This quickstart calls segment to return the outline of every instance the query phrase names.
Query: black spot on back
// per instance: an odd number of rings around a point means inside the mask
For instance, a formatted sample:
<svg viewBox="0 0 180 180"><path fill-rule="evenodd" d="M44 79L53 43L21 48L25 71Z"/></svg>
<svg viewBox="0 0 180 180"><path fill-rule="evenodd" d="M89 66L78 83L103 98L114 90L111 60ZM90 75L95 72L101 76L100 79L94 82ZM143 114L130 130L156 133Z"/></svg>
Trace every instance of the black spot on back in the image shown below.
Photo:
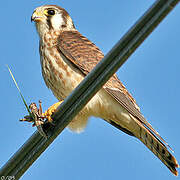
<svg viewBox="0 0 180 180"><path fill-rule="evenodd" d="M65 28L68 26L64 24L60 27Z"/></svg>
<svg viewBox="0 0 180 180"><path fill-rule="evenodd" d="M148 136L146 132L145 136L147 139Z"/></svg>
<svg viewBox="0 0 180 180"><path fill-rule="evenodd" d="M162 148L162 153L165 154L165 150L163 149Z"/></svg>
<svg viewBox="0 0 180 180"><path fill-rule="evenodd" d="M157 149L159 152L159 144L157 144Z"/></svg>
<svg viewBox="0 0 180 180"><path fill-rule="evenodd" d="M169 156L167 158L170 160L172 160L172 157L169 153Z"/></svg>

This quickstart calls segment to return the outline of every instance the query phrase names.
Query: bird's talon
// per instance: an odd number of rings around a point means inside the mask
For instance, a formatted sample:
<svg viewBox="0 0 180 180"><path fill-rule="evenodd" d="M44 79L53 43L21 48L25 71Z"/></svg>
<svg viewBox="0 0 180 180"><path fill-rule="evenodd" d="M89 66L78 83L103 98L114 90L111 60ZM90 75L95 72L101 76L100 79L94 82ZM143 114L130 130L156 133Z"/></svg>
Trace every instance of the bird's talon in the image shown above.
<svg viewBox="0 0 180 180"><path fill-rule="evenodd" d="M42 114L48 121L50 123L53 125L55 125L55 123L53 123L53 121L52 117L51 117L54 112L55 112L58 107L63 101L60 101L56 103L51 106Z"/></svg>

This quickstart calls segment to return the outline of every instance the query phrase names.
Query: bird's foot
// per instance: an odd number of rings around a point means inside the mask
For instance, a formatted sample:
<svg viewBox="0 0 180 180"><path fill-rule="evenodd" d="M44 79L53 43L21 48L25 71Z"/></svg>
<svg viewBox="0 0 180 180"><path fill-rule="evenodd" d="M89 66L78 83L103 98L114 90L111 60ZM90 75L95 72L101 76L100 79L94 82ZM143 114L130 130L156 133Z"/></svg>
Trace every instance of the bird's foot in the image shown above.
<svg viewBox="0 0 180 180"><path fill-rule="evenodd" d="M63 101L60 101L56 103L49 107L43 114L44 118L45 116L46 118L47 119L49 123L53 124L52 114L55 112L58 107Z"/></svg>

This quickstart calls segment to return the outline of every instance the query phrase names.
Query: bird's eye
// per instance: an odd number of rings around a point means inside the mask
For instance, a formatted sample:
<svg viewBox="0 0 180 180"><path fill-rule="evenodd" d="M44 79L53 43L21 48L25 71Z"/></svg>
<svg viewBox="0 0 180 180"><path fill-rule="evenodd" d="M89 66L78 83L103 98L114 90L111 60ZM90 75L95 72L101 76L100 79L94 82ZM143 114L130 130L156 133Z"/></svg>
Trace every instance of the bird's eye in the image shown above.
<svg viewBox="0 0 180 180"><path fill-rule="evenodd" d="M55 14L55 10L51 9L47 11L47 14L51 16Z"/></svg>

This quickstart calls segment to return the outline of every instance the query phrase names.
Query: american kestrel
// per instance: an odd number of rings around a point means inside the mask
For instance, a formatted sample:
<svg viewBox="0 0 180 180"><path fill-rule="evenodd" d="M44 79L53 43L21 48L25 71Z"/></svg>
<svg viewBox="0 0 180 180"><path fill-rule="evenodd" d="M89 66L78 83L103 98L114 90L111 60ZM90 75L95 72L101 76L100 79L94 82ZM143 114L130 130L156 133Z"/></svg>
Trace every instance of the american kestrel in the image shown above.
<svg viewBox="0 0 180 180"><path fill-rule="evenodd" d="M55 5L45 5L35 9L30 20L34 21L40 38L40 58L43 77L48 88L50 88L57 99L60 101L66 98L72 91L96 65L104 56L99 48L89 40L77 31L71 18L65 9ZM83 109L72 121L68 126L72 131L81 132L85 127L90 116L100 117L124 132L139 139L143 143L167 166L174 175L178 175L176 168L179 167L178 163L174 156L168 151L167 144L146 120L141 113L139 108L134 99L117 77L115 73L108 81L88 103Z"/></svg>

